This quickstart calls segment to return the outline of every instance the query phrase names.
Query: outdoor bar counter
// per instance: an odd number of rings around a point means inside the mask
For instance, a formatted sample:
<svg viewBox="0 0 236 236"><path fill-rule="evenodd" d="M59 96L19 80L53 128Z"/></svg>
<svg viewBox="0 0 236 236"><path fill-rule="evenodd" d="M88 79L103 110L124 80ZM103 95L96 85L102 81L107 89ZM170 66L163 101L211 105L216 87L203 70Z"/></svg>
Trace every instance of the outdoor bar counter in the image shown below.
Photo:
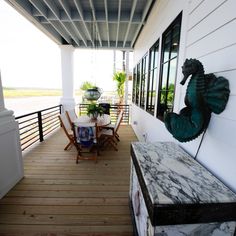
<svg viewBox="0 0 236 236"><path fill-rule="evenodd" d="M135 142L131 144L131 155L132 159L131 163L130 194L130 204L134 227L135 234L141 236L147 235L152 236L180 236L184 235L193 236L191 235L233 236L235 231L236 221L236 194L234 193L200 164L176 144L171 142L158 142L154 143L140 142Z"/></svg>

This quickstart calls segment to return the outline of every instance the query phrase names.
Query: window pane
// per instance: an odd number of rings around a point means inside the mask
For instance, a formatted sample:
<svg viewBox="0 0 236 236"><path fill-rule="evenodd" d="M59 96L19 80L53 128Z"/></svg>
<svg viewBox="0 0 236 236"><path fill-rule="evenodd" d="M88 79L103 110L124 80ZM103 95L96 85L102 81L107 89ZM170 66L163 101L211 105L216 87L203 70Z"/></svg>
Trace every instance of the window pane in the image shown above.
<svg viewBox="0 0 236 236"><path fill-rule="evenodd" d="M161 89L166 89L167 81L168 73L168 69L169 63L167 63L163 65L163 68L161 81L162 81L161 85Z"/></svg>
<svg viewBox="0 0 236 236"><path fill-rule="evenodd" d="M154 57L155 57L154 60L154 66L152 67L157 68L158 64L158 54L159 44L156 48L155 46Z"/></svg>
<svg viewBox="0 0 236 236"><path fill-rule="evenodd" d="M148 69L147 64L147 54L142 60L142 67L141 82L141 87L140 102L140 107L143 108L145 107L146 89L147 90L146 86L148 85L146 85L147 73Z"/></svg>
<svg viewBox="0 0 236 236"><path fill-rule="evenodd" d="M155 104L156 96L156 77L158 62L158 55L159 45L159 41L157 41L155 45L150 49L149 60L150 61L149 66L148 83L147 92L147 96L146 109L150 114L154 115Z"/></svg>
<svg viewBox="0 0 236 236"><path fill-rule="evenodd" d="M132 98L132 102L135 103L136 93L135 89L136 87L136 68L134 68L133 71L133 85Z"/></svg>
<svg viewBox="0 0 236 236"><path fill-rule="evenodd" d="M164 39L164 46L163 50L164 56L163 62L165 62L169 60L170 49L171 45L171 36L170 32L169 32Z"/></svg>
<svg viewBox="0 0 236 236"><path fill-rule="evenodd" d="M174 59L173 58L170 62L170 65L169 78L168 84L170 85L171 84L175 84L176 73L177 63L177 58Z"/></svg>
<svg viewBox="0 0 236 236"><path fill-rule="evenodd" d="M154 114L155 105L156 97L156 92L157 76L157 69L154 69L153 72L153 84L151 98L150 104L151 102L150 109L151 113Z"/></svg>
<svg viewBox="0 0 236 236"><path fill-rule="evenodd" d="M137 66L137 75L136 86L136 90L135 88L136 92L136 103L138 106L139 100L139 96L140 90L139 92L140 80L140 62Z"/></svg>
<svg viewBox="0 0 236 236"><path fill-rule="evenodd" d="M173 32L172 39L171 54L171 58L177 57L178 50L179 46L180 28L180 24L178 24L174 27Z"/></svg>

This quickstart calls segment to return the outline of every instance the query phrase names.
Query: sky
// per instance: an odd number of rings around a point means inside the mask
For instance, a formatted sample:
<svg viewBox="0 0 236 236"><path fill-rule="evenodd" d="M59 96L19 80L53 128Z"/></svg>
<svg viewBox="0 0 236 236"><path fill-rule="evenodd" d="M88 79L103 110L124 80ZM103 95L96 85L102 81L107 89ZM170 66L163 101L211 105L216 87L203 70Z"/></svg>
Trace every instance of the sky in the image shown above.
<svg viewBox="0 0 236 236"><path fill-rule="evenodd" d="M60 47L28 21L3 0L0 0L0 66L2 82L3 87L19 87L42 88L61 88ZM112 80L113 70L113 51L107 50L88 50L76 49L74 53L74 81L75 89L78 89L83 81L89 81L100 87L105 91L115 90L115 84ZM121 68L121 52L117 51L117 69Z"/></svg>

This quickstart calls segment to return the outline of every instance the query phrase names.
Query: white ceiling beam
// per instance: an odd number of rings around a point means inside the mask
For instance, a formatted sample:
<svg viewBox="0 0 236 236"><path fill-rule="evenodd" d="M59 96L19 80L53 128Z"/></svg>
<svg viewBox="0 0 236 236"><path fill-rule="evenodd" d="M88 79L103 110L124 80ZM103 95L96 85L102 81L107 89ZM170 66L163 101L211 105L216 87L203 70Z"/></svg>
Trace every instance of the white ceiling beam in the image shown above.
<svg viewBox="0 0 236 236"><path fill-rule="evenodd" d="M144 10L142 15L142 19L139 25L138 26L137 30L136 30L135 34L131 43L131 47L133 48L135 42L141 29L145 22L144 22L149 9L150 8L153 1L154 0L147 0L147 3Z"/></svg>
<svg viewBox="0 0 236 236"><path fill-rule="evenodd" d="M85 39L79 31L76 25L75 26L75 22L71 19L70 7L68 5L68 1L63 0L59 0L60 3L64 10L66 14L69 19L70 23L72 24L75 31L79 36L82 40L85 45L87 46L87 43Z"/></svg>
<svg viewBox="0 0 236 236"><path fill-rule="evenodd" d="M95 23L95 35L97 30L98 35L98 39L101 47L102 47L102 43L100 34L98 26L96 19L95 8L94 7L93 0L89 0L90 4L90 6L92 10L93 19Z"/></svg>
<svg viewBox="0 0 236 236"><path fill-rule="evenodd" d="M61 21L60 17L60 13L59 10L55 4L55 2L53 1L47 0L43 0L44 2L54 15L55 16L56 16L57 21L61 24L66 31L68 33L78 46L80 46L80 44L79 40L75 34L74 36L74 33L69 29L68 28L65 24L65 23Z"/></svg>
<svg viewBox="0 0 236 236"><path fill-rule="evenodd" d="M123 47L125 47L125 46L129 32L130 28L133 18L133 17L137 3L137 0L134 0L132 6L131 13L130 14L130 18L127 28L125 36L123 43Z"/></svg>
<svg viewBox="0 0 236 236"><path fill-rule="evenodd" d="M46 18L53 28L60 34L63 39L64 37L64 39L69 45L71 42L71 40L67 35L64 29L60 28L59 30L58 25L56 25L54 21L49 20L47 16L47 10L45 6L46 5L43 5L41 1L35 0L29 0L32 5L41 13L44 18Z"/></svg>
<svg viewBox="0 0 236 236"><path fill-rule="evenodd" d="M74 0L75 5L80 16L82 20L82 23L84 27L86 32L88 35L91 42L94 48L94 45L95 47L94 42L92 38L91 33L88 28L85 22L83 11L82 7L79 1L78 0Z"/></svg>
<svg viewBox="0 0 236 236"><path fill-rule="evenodd" d="M110 47L110 43L109 30L108 15L108 13L107 0L104 0L105 10L106 21L107 35L108 47Z"/></svg>
<svg viewBox="0 0 236 236"><path fill-rule="evenodd" d="M119 31L120 23L121 9L121 0L119 0L118 7L118 11L117 26L116 41L116 48L118 45L118 41Z"/></svg>

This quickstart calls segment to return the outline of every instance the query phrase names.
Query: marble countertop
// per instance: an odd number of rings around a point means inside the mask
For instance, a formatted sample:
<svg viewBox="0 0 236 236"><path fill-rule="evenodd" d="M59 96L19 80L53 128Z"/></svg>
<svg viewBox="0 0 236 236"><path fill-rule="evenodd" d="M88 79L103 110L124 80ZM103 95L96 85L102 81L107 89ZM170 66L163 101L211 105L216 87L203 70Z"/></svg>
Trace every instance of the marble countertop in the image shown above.
<svg viewBox="0 0 236 236"><path fill-rule="evenodd" d="M135 157L135 168L139 168L141 174L147 188L152 204L193 204L216 203L225 203L236 202L236 194L234 193L202 166L176 144L169 142L159 142L153 143L139 142L135 142L131 144L133 156L132 154L133 161Z"/></svg>

